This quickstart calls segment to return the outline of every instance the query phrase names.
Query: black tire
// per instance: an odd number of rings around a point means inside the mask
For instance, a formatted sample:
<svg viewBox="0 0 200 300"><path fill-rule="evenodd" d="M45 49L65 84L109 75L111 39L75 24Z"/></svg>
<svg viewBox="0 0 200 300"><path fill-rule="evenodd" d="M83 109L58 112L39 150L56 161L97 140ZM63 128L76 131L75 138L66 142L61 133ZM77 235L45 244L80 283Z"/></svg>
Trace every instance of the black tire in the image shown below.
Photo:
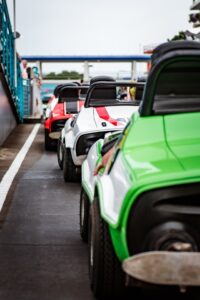
<svg viewBox="0 0 200 300"><path fill-rule="evenodd" d="M99 299L115 299L124 298L126 293L125 282L125 275L121 268L121 264L118 259L114 251L110 236L108 225L105 222L100 216L98 202L96 198L91 206L90 212L89 233L89 269L91 288L95 296Z"/></svg>
<svg viewBox="0 0 200 300"><path fill-rule="evenodd" d="M62 144L61 139L61 138L58 139L57 148L57 156L58 164L61 170L63 170L63 159L64 153Z"/></svg>
<svg viewBox="0 0 200 300"><path fill-rule="evenodd" d="M53 150L53 147L51 138L49 136L49 132L46 128L45 130L45 149L46 151L50 151Z"/></svg>
<svg viewBox="0 0 200 300"><path fill-rule="evenodd" d="M86 193L85 192L83 188L81 189L80 200L80 209L79 213L80 219L80 234L83 241L87 243L88 241L88 231L89 213L89 207L90 205L89 200Z"/></svg>
<svg viewBox="0 0 200 300"><path fill-rule="evenodd" d="M79 182L80 180L80 174L78 173L78 169L73 162L70 150L69 148L64 148L63 165L63 173L64 181L67 182Z"/></svg>

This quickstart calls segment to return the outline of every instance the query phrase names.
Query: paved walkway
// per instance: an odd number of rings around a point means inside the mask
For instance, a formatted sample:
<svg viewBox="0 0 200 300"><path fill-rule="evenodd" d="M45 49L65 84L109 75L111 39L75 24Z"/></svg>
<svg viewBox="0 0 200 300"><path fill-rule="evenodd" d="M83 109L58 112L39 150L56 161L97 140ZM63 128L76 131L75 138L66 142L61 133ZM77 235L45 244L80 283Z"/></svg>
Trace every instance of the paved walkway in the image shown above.
<svg viewBox="0 0 200 300"><path fill-rule="evenodd" d="M79 220L78 211L80 186L77 184L67 184L63 182L62 173L58 167L55 153L48 153L43 151L43 129L41 128L13 184L7 200L6 208L1 219L0 244L0 299L5 300L40 300L93 299L89 286L87 262L87 246L81 242L79 234ZM32 125L25 125L18 128L13 136L9 138L4 148L6 150L1 149L0 166L2 176L16 154L19 147L23 143L33 127Z"/></svg>

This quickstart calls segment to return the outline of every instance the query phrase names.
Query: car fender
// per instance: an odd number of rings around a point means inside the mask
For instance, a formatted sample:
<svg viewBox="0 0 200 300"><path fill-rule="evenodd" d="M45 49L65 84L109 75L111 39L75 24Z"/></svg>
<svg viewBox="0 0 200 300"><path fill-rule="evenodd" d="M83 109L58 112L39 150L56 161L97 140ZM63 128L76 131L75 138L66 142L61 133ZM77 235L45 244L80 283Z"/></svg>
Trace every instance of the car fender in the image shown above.
<svg viewBox="0 0 200 300"><path fill-rule="evenodd" d="M103 143L103 141L105 140L101 139L94 143L90 149L87 157L84 161L82 165L82 172L81 170L82 178L82 185L91 203L94 197L94 193L96 181L98 177L99 176L94 176L94 171L96 166L101 158L101 150Z"/></svg>
<svg viewBox="0 0 200 300"><path fill-rule="evenodd" d="M49 130L50 133L51 124L51 122L50 118L47 118L44 123L44 125L45 129Z"/></svg>
<svg viewBox="0 0 200 300"><path fill-rule="evenodd" d="M70 118L66 121L65 126L63 132L64 140L64 144L66 148L71 148L71 149L73 148L74 140L74 136L72 128L71 123L73 120L73 118Z"/></svg>
<svg viewBox="0 0 200 300"><path fill-rule="evenodd" d="M60 138L62 143L64 142L65 133L64 128L61 130Z"/></svg>
<svg viewBox="0 0 200 300"><path fill-rule="evenodd" d="M109 173L98 176L96 184L96 190L98 194L99 201L101 214L102 218L107 222L114 228L117 228L119 225L119 220L121 211L126 194L128 193L132 186L132 181L128 171L124 163L123 158L121 153L119 152L115 161Z"/></svg>

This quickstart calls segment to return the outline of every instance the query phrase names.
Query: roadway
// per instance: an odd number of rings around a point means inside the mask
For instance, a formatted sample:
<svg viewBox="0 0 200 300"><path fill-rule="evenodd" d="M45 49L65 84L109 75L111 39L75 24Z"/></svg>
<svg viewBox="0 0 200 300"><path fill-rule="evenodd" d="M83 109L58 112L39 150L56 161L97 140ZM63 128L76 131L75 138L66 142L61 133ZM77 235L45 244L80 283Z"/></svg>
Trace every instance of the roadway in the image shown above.
<svg viewBox="0 0 200 300"><path fill-rule="evenodd" d="M55 152L44 152L44 134L42 125L18 173L13 182L0 216L0 299L5 300L65 300L94 299L90 290L88 275L87 252L87 246L81 240L79 234L79 200L80 184L66 184L63 180L62 173L58 167L56 156ZM20 125L14 131L0 150L0 180L6 172L18 151L22 146L32 129L34 125ZM140 298L150 300L149 294ZM160 295L152 297L155 300L160 299ZM179 300L177 294L174 299ZM130 300L136 297L130 296ZM181 297L185 299L188 297Z"/></svg>

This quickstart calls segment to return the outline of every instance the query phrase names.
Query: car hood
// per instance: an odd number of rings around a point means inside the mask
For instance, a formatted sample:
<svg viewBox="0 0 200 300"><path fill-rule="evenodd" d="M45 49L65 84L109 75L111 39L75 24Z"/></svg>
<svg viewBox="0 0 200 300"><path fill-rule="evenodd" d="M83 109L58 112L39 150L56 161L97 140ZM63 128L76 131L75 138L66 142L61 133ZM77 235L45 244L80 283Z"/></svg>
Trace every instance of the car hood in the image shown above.
<svg viewBox="0 0 200 300"><path fill-rule="evenodd" d="M188 114L164 117L164 121L166 136L166 141L170 150L179 162L183 170L188 171L197 170L200 174L200 129L199 131L200 125L200 113L194 113L192 114Z"/></svg>
<svg viewBox="0 0 200 300"><path fill-rule="evenodd" d="M152 185L161 183L161 185L174 184L180 182L200 181L200 133L199 129L200 125L200 113L192 113L190 114L170 115L162 117L159 117L140 118L133 127L122 150L125 162L135 184Z"/></svg>

